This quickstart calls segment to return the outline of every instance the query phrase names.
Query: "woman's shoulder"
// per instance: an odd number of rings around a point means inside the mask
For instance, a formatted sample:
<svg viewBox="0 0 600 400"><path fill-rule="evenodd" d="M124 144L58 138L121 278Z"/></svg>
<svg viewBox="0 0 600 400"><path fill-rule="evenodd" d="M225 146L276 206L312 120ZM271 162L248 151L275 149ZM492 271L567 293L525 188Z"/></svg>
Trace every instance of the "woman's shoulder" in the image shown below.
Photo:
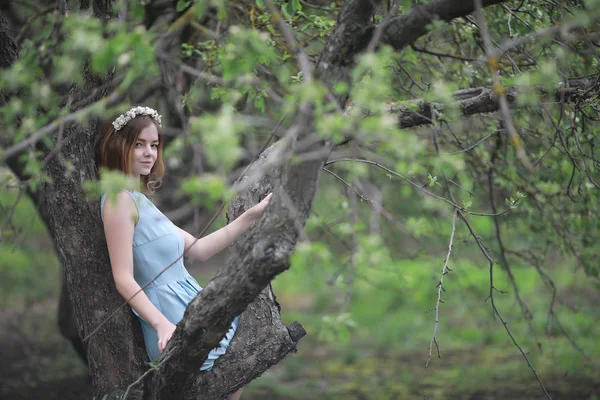
<svg viewBox="0 0 600 400"><path fill-rule="evenodd" d="M137 215L138 213L138 204L143 196L140 192L124 189L122 189L118 192L103 193L100 204L101 216L103 220L106 215L117 215L126 214L130 215L133 213Z"/></svg>

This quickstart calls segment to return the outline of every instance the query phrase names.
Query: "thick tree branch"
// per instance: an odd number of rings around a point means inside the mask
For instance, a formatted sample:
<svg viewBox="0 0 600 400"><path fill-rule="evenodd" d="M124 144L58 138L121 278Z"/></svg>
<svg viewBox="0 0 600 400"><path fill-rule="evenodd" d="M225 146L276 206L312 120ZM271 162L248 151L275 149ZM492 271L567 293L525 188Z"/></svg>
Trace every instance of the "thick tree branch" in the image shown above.
<svg viewBox="0 0 600 400"><path fill-rule="evenodd" d="M191 302L168 347L160 359L168 358L154 382L153 398L184 398L183 394L191 390L192 382L188 379L190 372L199 369L203 361L225 333L234 317L242 312L271 281L276 275L289 268L289 256L293 250L298 233L293 220L298 219L304 223L309 213L322 161L308 161L293 167L281 178L282 184L274 190L275 196L262 219L239 241L234 245L228 267L213 278L199 295ZM290 338L284 343L276 344L282 356L295 348L295 342ZM311 121L307 114L298 117L296 126L291 129L304 130L308 128L298 121ZM290 197L296 212L292 213L283 200L286 195ZM252 192L245 194L247 203L252 204L258 200ZM232 205L234 216L240 208L240 199L235 199ZM262 190L269 189L271 176L265 178ZM262 372L277 360L265 360ZM274 144L263 155L263 160L279 144ZM252 339L252 335L245 340L236 339L245 346L252 346L246 341ZM257 371L247 371L247 378L253 378L252 374ZM247 382L238 381L241 386ZM265 355L255 354L259 358ZM198 393L203 398L210 398Z"/></svg>
<svg viewBox="0 0 600 400"><path fill-rule="evenodd" d="M554 92L550 93L541 88L536 89L539 95L545 100L560 102L578 102L598 95L600 91L600 74L586 77L571 79L557 86ZM456 106L465 117L477 114L495 112L499 110L499 103L492 86L466 89L454 92L453 96L456 100ZM422 125L432 124L432 108L439 112L444 110L444 104L426 102L422 100L417 100L413 102L393 105L388 109L392 113L397 114L399 126L403 128L407 128ZM506 99L511 108L519 108L519 94L517 88L505 88Z"/></svg>
<svg viewBox="0 0 600 400"><path fill-rule="evenodd" d="M425 5L414 6L410 12L392 19L384 27L381 39L381 43L389 45L395 49L399 50L413 43L420 37L427 33L428 25L437 20L448 22L455 18L467 15L474 11L474 2L470 0L434 0ZM506 0L486 0L482 1L483 7L489 6L501 3Z"/></svg>
<svg viewBox="0 0 600 400"><path fill-rule="evenodd" d="M327 87L333 88L336 82L350 83L350 72L354 63L354 57L367 49L375 34L382 34L378 42L392 46L395 50L399 50L413 43L420 37L427 33L427 26L435 20L450 21L455 18L464 16L474 11L473 1L453 0L433 0L427 6L417 5L408 13L385 21L383 28L376 30L372 23L371 16L381 0L357 0L346 4L338 16L335 30L329 39L317 65L318 76ZM334 96L340 105L344 105L348 97L348 92L344 94L338 94ZM485 0L483 6L489 6L501 3L504 0Z"/></svg>
<svg viewBox="0 0 600 400"><path fill-rule="evenodd" d="M327 88L333 88L337 82L350 83L350 73L355 63L355 56L367 48L374 33L371 17L380 0L355 0L346 3L338 15L335 30L329 38L317 64L317 76ZM349 94L335 94L335 98L339 105L343 106Z"/></svg>

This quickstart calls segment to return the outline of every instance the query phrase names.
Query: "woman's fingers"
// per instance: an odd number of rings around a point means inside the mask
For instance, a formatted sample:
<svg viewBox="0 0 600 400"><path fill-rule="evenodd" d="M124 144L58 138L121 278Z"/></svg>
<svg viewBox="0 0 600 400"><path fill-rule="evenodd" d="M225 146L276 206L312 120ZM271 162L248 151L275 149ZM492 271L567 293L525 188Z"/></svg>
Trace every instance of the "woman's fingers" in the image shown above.
<svg viewBox="0 0 600 400"><path fill-rule="evenodd" d="M166 323L162 324L157 327L158 343L157 343L159 351L162 352L167 345L172 336L173 333L176 328L173 324L167 321Z"/></svg>
<svg viewBox="0 0 600 400"><path fill-rule="evenodd" d="M161 339L158 340L158 347L160 352L162 353L162 352L168 343L171 337L171 335L168 336L168 337Z"/></svg>

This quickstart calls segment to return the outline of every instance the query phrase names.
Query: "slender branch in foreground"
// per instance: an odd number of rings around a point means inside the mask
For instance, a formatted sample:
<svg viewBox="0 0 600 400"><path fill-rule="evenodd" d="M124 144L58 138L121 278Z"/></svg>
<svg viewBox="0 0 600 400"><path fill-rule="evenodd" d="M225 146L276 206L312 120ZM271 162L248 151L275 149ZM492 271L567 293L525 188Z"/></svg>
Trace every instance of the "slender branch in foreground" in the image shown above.
<svg viewBox="0 0 600 400"><path fill-rule="evenodd" d="M421 388L423 392L423 385L427 370L432 357L433 344L435 344L437 352L438 358L441 358L438 344L436 338L439 320L439 306L442 301L441 299L442 291L446 291L443 286L444 276L452 271L448 266L453 247L453 242L456 229L456 219L458 211L455 207L452 218L452 229L449 242L447 255L445 259L441 274L441 277L437 285L437 299L435 307L435 323L432 338L429 347L429 354L425 366L425 371L421 380Z"/></svg>
<svg viewBox="0 0 600 400"><path fill-rule="evenodd" d="M352 298L355 272L355 257L358 247L355 228L356 224L356 219L357 207L356 196L353 194L351 189L345 191L350 205L350 223L352 227L351 232L351 251L349 259L347 263L348 267L346 282L346 291L342 308L342 312L347 312Z"/></svg>

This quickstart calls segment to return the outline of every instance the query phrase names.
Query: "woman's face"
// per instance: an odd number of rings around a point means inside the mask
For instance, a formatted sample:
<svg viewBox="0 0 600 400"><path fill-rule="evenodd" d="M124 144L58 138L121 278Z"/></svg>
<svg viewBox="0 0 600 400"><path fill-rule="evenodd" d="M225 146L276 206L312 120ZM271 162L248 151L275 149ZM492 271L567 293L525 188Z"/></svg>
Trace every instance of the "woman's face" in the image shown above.
<svg viewBox="0 0 600 400"><path fill-rule="evenodd" d="M133 149L131 164L131 174L135 176L146 175L150 174L152 168L157 159L158 155L159 138L157 128L152 122L140 132Z"/></svg>

